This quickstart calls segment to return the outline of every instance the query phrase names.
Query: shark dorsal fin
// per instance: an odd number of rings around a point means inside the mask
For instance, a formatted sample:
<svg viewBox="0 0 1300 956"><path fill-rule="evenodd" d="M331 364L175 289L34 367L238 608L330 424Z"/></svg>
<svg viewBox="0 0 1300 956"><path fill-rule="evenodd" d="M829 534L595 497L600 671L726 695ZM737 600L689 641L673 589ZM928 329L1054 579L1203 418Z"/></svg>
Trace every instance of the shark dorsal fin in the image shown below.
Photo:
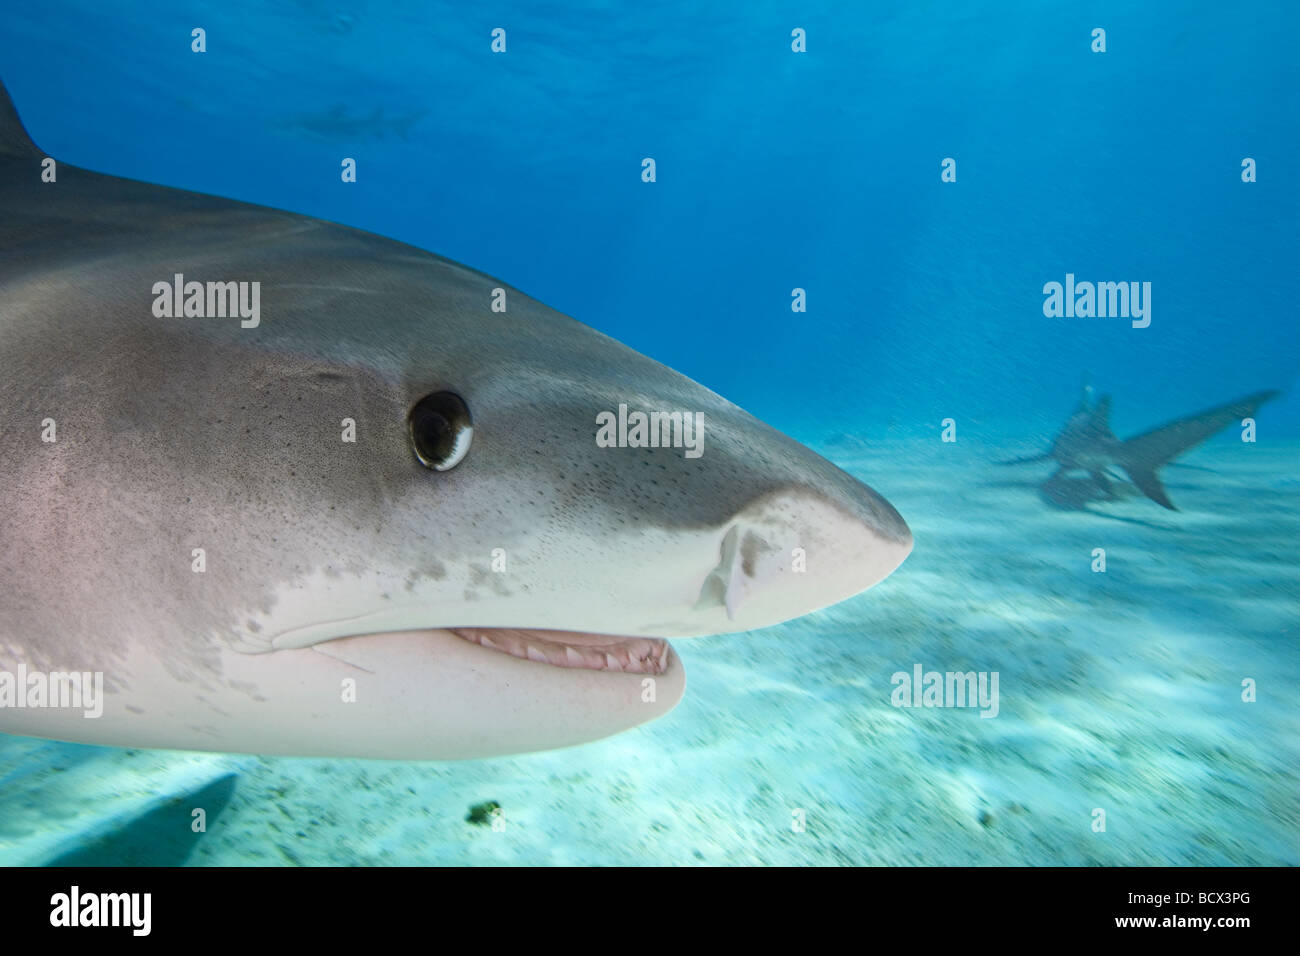
<svg viewBox="0 0 1300 956"><path fill-rule="evenodd" d="M1095 426L1099 426L1108 430L1110 429L1109 419L1112 401L1112 397L1108 394L1100 397L1093 411L1092 421Z"/></svg>
<svg viewBox="0 0 1300 956"><path fill-rule="evenodd" d="M0 82L0 156L26 157L37 156L40 152L25 129L2 82Z"/></svg>

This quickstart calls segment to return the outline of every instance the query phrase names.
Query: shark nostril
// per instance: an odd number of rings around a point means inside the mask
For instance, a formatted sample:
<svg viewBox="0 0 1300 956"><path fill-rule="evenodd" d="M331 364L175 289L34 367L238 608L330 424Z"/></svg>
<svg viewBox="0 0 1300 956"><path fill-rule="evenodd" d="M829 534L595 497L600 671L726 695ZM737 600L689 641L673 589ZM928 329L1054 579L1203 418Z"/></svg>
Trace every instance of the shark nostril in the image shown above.
<svg viewBox="0 0 1300 956"><path fill-rule="evenodd" d="M722 606L726 608L729 619L734 619L736 610L758 583L761 562L765 555L778 549L759 534L749 529L743 531L739 525L731 525L726 532L719 547L719 562L709 573L702 584L695 609L707 609Z"/></svg>
<svg viewBox="0 0 1300 956"><path fill-rule="evenodd" d="M703 581L695 607L696 611L727 605L729 617L732 610L728 599L732 589L732 580L735 569L739 528L735 525L731 525L723 536L719 549L719 562L708 574Z"/></svg>
<svg viewBox="0 0 1300 956"><path fill-rule="evenodd" d="M911 535L899 517L894 525L885 519L897 512L854 507L857 503L802 485L788 485L749 502L733 514L730 522L710 536L716 558L700 585L694 609L721 627L719 608L725 609L726 620L743 630L795 617L840 601L870 587L893 571L911 549Z"/></svg>

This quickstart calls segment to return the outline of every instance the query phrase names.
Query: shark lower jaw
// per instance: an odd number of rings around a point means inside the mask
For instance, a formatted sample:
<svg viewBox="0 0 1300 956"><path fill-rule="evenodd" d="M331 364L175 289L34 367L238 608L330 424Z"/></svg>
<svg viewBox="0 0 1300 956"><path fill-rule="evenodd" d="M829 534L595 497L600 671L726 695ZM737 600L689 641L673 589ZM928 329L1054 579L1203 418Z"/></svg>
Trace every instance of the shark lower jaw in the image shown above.
<svg viewBox="0 0 1300 956"><path fill-rule="evenodd" d="M566 668L659 676L667 672L672 656L672 651L667 641L661 638L635 637L539 629L503 628L447 628L448 632L478 646L543 665Z"/></svg>

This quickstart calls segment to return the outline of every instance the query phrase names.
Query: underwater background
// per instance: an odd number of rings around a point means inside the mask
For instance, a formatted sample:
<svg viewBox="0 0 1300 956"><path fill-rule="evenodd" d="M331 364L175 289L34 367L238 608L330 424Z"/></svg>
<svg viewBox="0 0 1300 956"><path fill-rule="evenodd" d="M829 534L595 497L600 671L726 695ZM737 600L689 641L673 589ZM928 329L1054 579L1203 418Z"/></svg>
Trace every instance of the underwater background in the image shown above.
<svg viewBox="0 0 1300 956"><path fill-rule="evenodd" d="M673 642L689 673L687 697L668 717L617 737L565 751L463 763L397 763L131 751L0 736L0 864L1300 864L1300 517L1300 398L1296 394L1300 237L1298 5L1280 0L1231 11L1211 2L612 2L47 2L9 5L0 21L0 74L35 141L52 157L97 171L273 206L389 235L480 269L701 382L870 483L908 519L916 551L893 576L866 594L800 620L751 634ZM1234 426L1162 473L1178 513L1129 492L1079 511L1054 507L1038 490L1051 465L1004 469L997 461L1044 451L1087 382L1114 396L1113 426L1121 437L1264 388L1285 392L1260 410L1254 444ZM892 673L925 670L999 672L1000 711L892 707ZM1151 282L1150 320L1045 317L1043 285L1081 280ZM470 806L499 802L504 829L467 821ZM190 807L208 808L208 832L190 832ZM341 157L357 157L358 182L340 182ZM207 53L190 52L192 28L207 30ZM1092 572L1093 548L1108 552L1107 573ZM504 55L489 48L496 27L508 32ZM806 53L792 51L794 29L806 30ZM792 311L792 290L806 290L806 311Z"/></svg>

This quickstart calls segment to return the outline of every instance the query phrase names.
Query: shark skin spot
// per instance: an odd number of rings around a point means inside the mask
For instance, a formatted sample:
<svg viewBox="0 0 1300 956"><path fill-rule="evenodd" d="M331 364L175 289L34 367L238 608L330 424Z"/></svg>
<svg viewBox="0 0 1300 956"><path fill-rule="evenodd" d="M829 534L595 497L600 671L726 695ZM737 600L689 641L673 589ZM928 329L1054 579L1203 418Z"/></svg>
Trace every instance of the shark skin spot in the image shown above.
<svg viewBox="0 0 1300 956"><path fill-rule="evenodd" d="M756 576L756 563L761 555L774 551L775 547L756 535L752 532L747 532L741 544L742 568L745 575L752 578Z"/></svg>

